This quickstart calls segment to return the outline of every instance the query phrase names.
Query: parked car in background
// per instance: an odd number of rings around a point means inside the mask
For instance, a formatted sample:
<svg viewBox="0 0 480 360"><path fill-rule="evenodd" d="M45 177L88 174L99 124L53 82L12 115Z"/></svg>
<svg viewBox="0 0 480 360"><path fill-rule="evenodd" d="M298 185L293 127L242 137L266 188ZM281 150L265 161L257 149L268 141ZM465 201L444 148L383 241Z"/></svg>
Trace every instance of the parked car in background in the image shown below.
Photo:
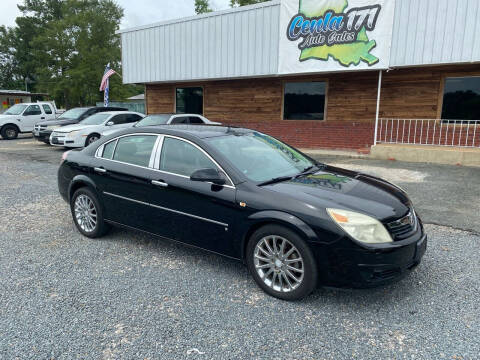
<svg viewBox="0 0 480 360"><path fill-rule="evenodd" d="M74 223L83 235L93 238L104 235L111 225L127 226L245 261L256 283L269 295L288 300L300 299L313 291L318 284L345 287L371 287L398 280L419 264L427 246L427 236L408 196L401 188L374 176L322 164L271 136L249 129L213 126L157 126L126 129L102 139L83 150L66 152L57 176L60 194L70 205Z"/></svg>
<svg viewBox="0 0 480 360"><path fill-rule="evenodd" d="M100 138L102 132L108 129L119 129L132 126L133 124L142 119L144 115L140 113L127 111L110 111L108 112L102 112L92 115L76 124L64 126L54 130L50 136L50 144L56 146L61 146L75 148L79 148L87 146Z"/></svg>
<svg viewBox="0 0 480 360"><path fill-rule="evenodd" d="M47 102L37 102L35 103L22 103L14 105L0 115L0 134L3 139L11 140L17 138L19 133L23 133L32 132L37 123L47 120L54 120L56 115L54 104Z"/></svg>
<svg viewBox="0 0 480 360"><path fill-rule="evenodd" d="M132 125L134 127L139 127L159 125L172 125L177 124L188 125L221 125L221 123L211 121L205 117L201 115L195 114L184 114L166 113L161 114L152 114L147 116L141 120L137 123ZM108 129L102 133L102 136L107 136L118 130Z"/></svg>
<svg viewBox="0 0 480 360"><path fill-rule="evenodd" d="M34 137L39 141L49 144L50 142L49 138L53 130L59 128L59 127L78 123L84 119L96 113L110 111L126 111L129 109L118 107L76 107L78 108L73 108L61 114L56 120L52 121L45 121L37 123L34 128L33 133Z"/></svg>

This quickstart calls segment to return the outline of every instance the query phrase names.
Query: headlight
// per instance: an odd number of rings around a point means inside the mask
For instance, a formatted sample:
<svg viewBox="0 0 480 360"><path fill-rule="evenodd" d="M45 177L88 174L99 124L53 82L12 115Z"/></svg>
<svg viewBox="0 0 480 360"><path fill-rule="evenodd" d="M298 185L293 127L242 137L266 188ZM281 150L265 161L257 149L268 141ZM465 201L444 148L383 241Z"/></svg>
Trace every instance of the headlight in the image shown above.
<svg viewBox="0 0 480 360"><path fill-rule="evenodd" d="M377 220L369 216L356 212L339 209L332 209L328 208L327 211L330 216L334 221L337 224L348 234L353 238L358 241L369 244L386 243L393 241L390 235L384 226Z"/></svg>
<svg viewBox="0 0 480 360"><path fill-rule="evenodd" d="M78 129L77 131L72 131L68 133L69 138L70 137L73 137L77 135L79 133Z"/></svg>
<svg viewBox="0 0 480 360"><path fill-rule="evenodd" d="M47 127L48 130L53 130L61 126L57 125L50 125L48 126Z"/></svg>

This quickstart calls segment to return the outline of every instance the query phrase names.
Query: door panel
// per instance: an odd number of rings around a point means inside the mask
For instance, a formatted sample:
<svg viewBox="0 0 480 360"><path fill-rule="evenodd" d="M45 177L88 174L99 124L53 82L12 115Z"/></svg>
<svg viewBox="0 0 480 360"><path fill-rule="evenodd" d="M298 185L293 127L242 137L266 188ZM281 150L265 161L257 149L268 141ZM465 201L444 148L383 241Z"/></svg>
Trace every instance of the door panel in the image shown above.
<svg viewBox="0 0 480 360"><path fill-rule="evenodd" d="M24 132L29 131L33 131L34 126L37 122L44 121L45 119L45 115L42 111L39 105L30 105L25 111L22 116L21 119L21 131Z"/></svg>
<svg viewBox="0 0 480 360"><path fill-rule="evenodd" d="M235 227L234 222L239 210L235 203L235 188L225 187L203 182L196 182L184 177L160 172L157 175L168 187L158 187L152 190L150 200L152 204L158 207L157 209L165 208L171 211L173 239L228 255L233 255L232 233Z"/></svg>

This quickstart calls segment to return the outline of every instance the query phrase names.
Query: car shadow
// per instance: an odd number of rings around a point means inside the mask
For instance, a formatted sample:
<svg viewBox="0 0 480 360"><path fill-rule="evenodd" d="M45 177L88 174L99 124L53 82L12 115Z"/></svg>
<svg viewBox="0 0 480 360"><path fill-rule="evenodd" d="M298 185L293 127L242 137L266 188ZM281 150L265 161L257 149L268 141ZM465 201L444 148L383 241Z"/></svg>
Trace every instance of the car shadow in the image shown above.
<svg viewBox="0 0 480 360"><path fill-rule="evenodd" d="M130 245L143 247L146 251L153 252L153 256L164 257L166 253L170 253L174 260L182 260L188 266L199 268L199 271L222 271L222 277L239 281L249 280L245 283L253 294L264 295L265 301L272 301L285 302L269 296L263 293L250 275L247 268L242 261L220 255L186 244L138 231L113 227L110 233L98 241L120 241ZM320 305L327 305L341 308L369 304L373 307L387 307L391 304L417 294L422 291L422 283L427 282L425 269L421 264L402 279L391 284L365 289L324 287L320 285L311 295L293 303L316 307Z"/></svg>

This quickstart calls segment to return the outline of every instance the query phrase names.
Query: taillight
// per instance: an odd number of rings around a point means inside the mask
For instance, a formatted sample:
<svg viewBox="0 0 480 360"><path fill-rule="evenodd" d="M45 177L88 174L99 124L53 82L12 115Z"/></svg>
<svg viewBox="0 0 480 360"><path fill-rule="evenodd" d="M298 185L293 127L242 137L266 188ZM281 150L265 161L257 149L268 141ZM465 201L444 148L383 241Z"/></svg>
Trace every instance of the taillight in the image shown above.
<svg viewBox="0 0 480 360"><path fill-rule="evenodd" d="M62 164L67 158L68 154L71 150L67 151L62 154L61 163L59 164Z"/></svg>

